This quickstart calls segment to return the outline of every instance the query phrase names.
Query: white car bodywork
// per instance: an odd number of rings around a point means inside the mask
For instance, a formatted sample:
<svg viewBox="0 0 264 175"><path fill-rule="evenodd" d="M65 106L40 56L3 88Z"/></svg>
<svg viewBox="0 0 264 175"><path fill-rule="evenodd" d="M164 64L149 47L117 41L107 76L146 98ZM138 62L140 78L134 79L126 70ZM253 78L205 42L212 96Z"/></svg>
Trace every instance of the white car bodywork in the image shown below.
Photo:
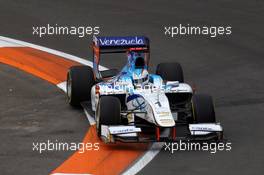
<svg viewBox="0 0 264 175"><path fill-rule="evenodd" d="M171 127L175 126L175 122L170 107L168 99L165 93L193 93L191 88L188 84L184 83L180 83L177 81L170 81L165 84L161 81L157 82L147 84L144 88L135 88L131 82L121 82L116 84L118 85L122 84L124 88L117 89L119 88L113 88L104 84L100 84L94 85L91 91L92 111L96 111L100 95L122 94L126 94L126 101L131 97L135 96L135 98L126 103L126 104L128 110L133 110L142 104L143 107L134 111L141 112L146 112L144 113L138 113L137 116L143 119L162 127ZM130 116L130 121L128 122L133 122L134 116ZM96 92L96 85L99 90L99 92ZM131 93L131 89L134 91Z"/></svg>
<svg viewBox="0 0 264 175"><path fill-rule="evenodd" d="M107 143L111 142L115 142L115 137L128 139L131 138L137 138L141 131L141 127L137 128L134 124L135 120L135 115L140 118L159 127L164 128L175 128L178 116L177 112L172 113L170 105L168 98L166 94L171 93L186 93L193 94L192 87L185 83L180 83L177 81L167 81L165 84L162 79L157 77L152 81L145 85L144 88L135 87L129 79L118 81L116 79L112 79L108 81L94 85L91 90L91 94L92 110L96 111L100 96L105 95L114 95L121 94L125 95L125 98L127 111L121 112L121 116L126 117L129 125L119 125L115 126L107 125L101 125L101 138ZM223 129L219 123L196 123L194 124L188 124L188 128L192 136L206 136L216 132L222 132ZM113 88L113 82L115 82L114 86L119 88Z"/></svg>

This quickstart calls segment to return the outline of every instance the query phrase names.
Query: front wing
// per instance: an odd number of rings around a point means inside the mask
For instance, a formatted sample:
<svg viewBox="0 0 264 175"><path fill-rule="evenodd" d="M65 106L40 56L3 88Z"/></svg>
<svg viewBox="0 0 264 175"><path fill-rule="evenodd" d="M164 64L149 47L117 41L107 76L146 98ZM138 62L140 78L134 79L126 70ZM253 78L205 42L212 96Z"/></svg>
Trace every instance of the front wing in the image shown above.
<svg viewBox="0 0 264 175"><path fill-rule="evenodd" d="M163 128L165 127L150 127L146 128L145 126L141 127L135 126L127 126L123 125L113 126L101 125L101 136L102 140L106 143L113 143L118 141L123 142L173 142L181 140L182 141L189 141L214 140L218 140L222 139L223 135L223 130L222 126L218 123L200 123L198 124L179 124L173 127Z"/></svg>

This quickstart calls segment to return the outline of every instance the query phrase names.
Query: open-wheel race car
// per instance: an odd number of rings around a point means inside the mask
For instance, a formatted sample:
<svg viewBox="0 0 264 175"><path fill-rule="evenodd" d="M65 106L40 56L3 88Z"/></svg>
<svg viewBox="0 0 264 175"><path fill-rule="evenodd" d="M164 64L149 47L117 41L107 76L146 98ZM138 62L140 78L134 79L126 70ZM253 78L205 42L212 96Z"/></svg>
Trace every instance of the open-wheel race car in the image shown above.
<svg viewBox="0 0 264 175"><path fill-rule="evenodd" d="M199 94L195 93L191 86L185 83L182 68L180 64L176 62L158 64L155 75L148 72L150 56L150 51L149 38L142 36L120 37L100 37L94 36L92 45L93 51L93 68L86 66L74 66L70 68L67 77L67 90L68 102L73 106L79 106L82 102L86 101L90 102L92 110L94 114L98 136L107 143L116 141L129 142L159 142L185 140L218 140L223 138L223 130L221 124L216 122L214 107L211 96L204 94ZM125 53L127 58L127 64L119 71L115 69L100 70L100 55L108 53Z"/></svg>

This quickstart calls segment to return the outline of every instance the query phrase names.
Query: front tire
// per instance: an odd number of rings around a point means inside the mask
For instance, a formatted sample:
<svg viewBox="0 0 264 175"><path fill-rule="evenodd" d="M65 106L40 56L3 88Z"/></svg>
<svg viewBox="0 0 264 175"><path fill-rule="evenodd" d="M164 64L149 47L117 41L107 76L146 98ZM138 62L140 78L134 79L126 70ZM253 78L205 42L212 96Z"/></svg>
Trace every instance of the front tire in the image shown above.
<svg viewBox="0 0 264 175"><path fill-rule="evenodd" d="M101 135L101 125L120 125L121 123L121 105L120 101L117 97L111 96L104 96L100 97L96 112L96 119L97 133L100 138Z"/></svg>
<svg viewBox="0 0 264 175"><path fill-rule="evenodd" d="M197 123L214 123L216 122L215 113L212 97L210 95L204 94L194 94L192 98L193 114L194 121Z"/></svg>
<svg viewBox="0 0 264 175"><path fill-rule="evenodd" d="M91 97L91 89L95 82L92 68L88 66L74 66L70 68L67 75L67 95L69 104L73 106L80 106L80 103L83 101L90 101Z"/></svg>

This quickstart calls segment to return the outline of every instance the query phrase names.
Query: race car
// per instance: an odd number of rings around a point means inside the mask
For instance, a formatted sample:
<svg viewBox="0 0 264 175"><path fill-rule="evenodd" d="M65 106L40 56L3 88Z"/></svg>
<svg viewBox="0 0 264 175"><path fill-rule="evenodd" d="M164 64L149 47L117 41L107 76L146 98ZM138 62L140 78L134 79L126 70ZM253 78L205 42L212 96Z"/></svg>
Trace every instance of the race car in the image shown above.
<svg viewBox="0 0 264 175"><path fill-rule="evenodd" d="M97 133L100 138L106 143L112 143L117 141L126 142L162 142L184 140L221 140L223 137L223 129L220 123L216 122L214 106L211 95L201 94L197 94L191 86L184 82L183 70L180 64L176 62L158 64L156 70L155 74L149 73L150 48L149 39L145 36L111 37L94 36L92 44L93 56L93 68L88 66L74 66L69 69L67 76L67 95L69 104L73 106L79 106L84 102L89 102L95 118ZM101 54L123 53L128 63L120 70L114 69L100 70L100 64Z"/></svg>

